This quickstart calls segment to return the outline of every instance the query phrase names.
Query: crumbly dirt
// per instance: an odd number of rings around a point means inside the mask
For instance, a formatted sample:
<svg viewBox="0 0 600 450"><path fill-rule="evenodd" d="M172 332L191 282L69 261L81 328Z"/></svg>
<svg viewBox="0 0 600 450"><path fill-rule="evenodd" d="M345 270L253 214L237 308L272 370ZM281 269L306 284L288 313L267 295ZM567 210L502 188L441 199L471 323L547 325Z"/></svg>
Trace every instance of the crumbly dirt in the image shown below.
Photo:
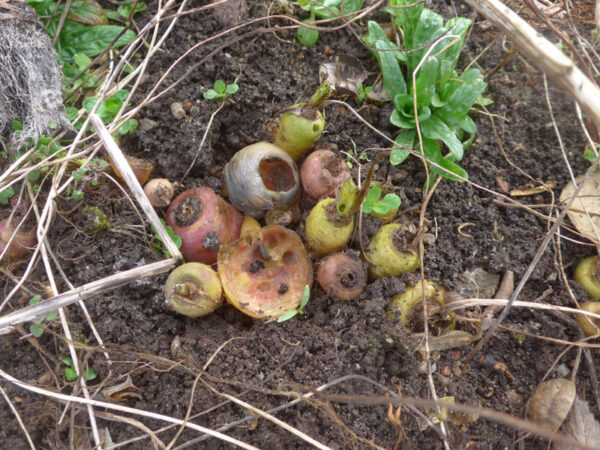
<svg viewBox="0 0 600 450"><path fill-rule="evenodd" d="M381 384L380 388L357 376L327 389L328 393L355 395L387 395L385 389L415 397L432 398L422 355L410 352L411 342L385 314L390 299L416 278L412 275L372 282L357 300L342 303L329 298L315 285L305 315L280 324L247 318L228 304L204 319L187 319L167 309L163 296L164 275L138 281L85 302L113 363L108 365L76 304L65 311L75 340L96 351L81 351L81 358L99 374L92 387L118 384L129 374L135 386L119 399L124 405L179 418L186 415L197 375L191 414L197 424L215 429L250 415L249 411L228 401L211 390L231 394L265 411L294 399L275 393L303 386L313 389L349 375L359 375ZM485 95L495 101L488 108L499 135L495 136L489 115L474 114L479 134L462 162L472 183L440 182L427 208L426 217L435 242L426 247L424 275L449 290L459 290L462 273L478 268L499 276L511 269L517 281L523 277L551 223L541 216L558 213L549 207L570 178L546 106L543 75L517 56L490 78ZM121 144L127 153L156 162L155 176L180 181L198 152L196 164L177 191L203 185L222 191L221 167L244 145L266 139L266 124L280 111L311 95L318 85L318 66L336 54L349 54L359 59L371 74L367 85L376 79L377 63L349 29L322 34L316 46L307 49L294 42L295 30L266 31L266 21L201 45L173 70L161 87L178 84L139 113L144 128ZM504 324L463 375L459 369L472 346L433 354L431 362L437 397L453 396L457 402L523 416L528 399L547 372L558 377L554 363L566 347L531 335L574 341L579 333L568 323L538 310L514 308ZM116 186L105 181L78 204L63 198L49 238L67 278L75 287L162 258L148 229ZM439 435L411 410L402 409L400 428L389 420L387 406L331 402L317 398L286 408L275 416L331 448L393 448L401 432L401 448L443 448ZM59 323L55 323L34 343L16 333L1 338L0 368L21 379L70 394L76 386L64 380L62 359L68 356ZM2 383L39 448L65 448L73 438L75 447L86 447L90 437L86 410L72 408L59 424L64 405ZM560 271L561 265L569 278L581 257L592 254L593 249L564 239L554 239L536 264L520 298L573 306ZM183 51L225 29L209 10L182 16L140 87L141 95L149 91ZM327 127L322 142L335 143L341 151L385 148L388 144L342 107L326 106ZM403 218L417 224L426 171L415 157L396 167L381 163L376 178L391 182L402 201ZM503 448L515 445L520 432L481 418L468 425L446 424L450 448ZM576 174L585 172L584 141L571 100L550 85L549 93L568 158ZM227 431L231 436L262 448L307 448L309 444L267 420L255 418ZM476 65L487 73L505 57L501 37L478 17L461 60L464 66L478 56ZM201 96L218 78L230 83L237 78L240 90L215 118L202 150L198 148L211 114L219 105ZM4 448L24 448L26 443L13 414L7 407L0 408L0 434ZM519 199L539 212L540 217L503 199L508 190L535 186L555 182L555 190ZM97 423L116 443L146 434L133 426L101 416ZM367 122L387 133L393 132L387 121L390 110L369 105L360 110ZM579 395L594 404L587 367L583 363L576 378ZM98 232L84 206L96 206L106 214L111 226ZM446 18L472 12L456 1L437 7ZM376 219L364 218L361 233L365 243L381 223ZM573 348L557 361L569 377L577 354ZM249 17L265 17L268 4L250 1ZM229 448L229 444L210 438L190 448ZM170 114L171 102L182 102L187 112L181 120ZM202 435L185 429L177 440L178 445ZM166 425L162 422L135 417L154 431ZM176 435L177 427L157 434L165 444ZM129 443L128 448L150 448L149 438ZM527 438L526 448L546 448L544 441ZM40 265L33 276L41 285L48 282ZM578 301L586 298L581 289L570 281ZM3 280L5 293L12 287L11 281ZM57 276L61 292L69 287ZM289 24L275 19L270 26ZM303 224L292 227L303 234ZM358 237L350 245L359 249ZM24 265L12 268L17 275Z"/></svg>

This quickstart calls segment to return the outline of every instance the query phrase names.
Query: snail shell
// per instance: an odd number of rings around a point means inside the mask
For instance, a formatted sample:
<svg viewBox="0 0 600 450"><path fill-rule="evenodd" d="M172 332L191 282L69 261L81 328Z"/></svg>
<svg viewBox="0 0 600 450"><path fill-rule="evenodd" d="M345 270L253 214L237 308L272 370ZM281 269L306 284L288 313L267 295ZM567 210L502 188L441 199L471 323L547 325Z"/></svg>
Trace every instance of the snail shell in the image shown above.
<svg viewBox="0 0 600 450"><path fill-rule="evenodd" d="M285 209L298 200L300 192L300 185L298 169L292 158L284 151L272 144L265 142L261 142L246 147L236 153L224 168L225 184L230 201L236 208L251 216L258 218L264 217L265 211L276 209Z"/></svg>

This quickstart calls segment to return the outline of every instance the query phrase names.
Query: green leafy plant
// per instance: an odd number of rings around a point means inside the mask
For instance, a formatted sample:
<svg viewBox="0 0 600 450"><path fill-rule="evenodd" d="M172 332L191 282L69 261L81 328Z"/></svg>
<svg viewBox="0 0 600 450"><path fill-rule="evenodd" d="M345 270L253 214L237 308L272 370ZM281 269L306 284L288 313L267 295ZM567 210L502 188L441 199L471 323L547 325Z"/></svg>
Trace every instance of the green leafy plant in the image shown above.
<svg viewBox="0 0 600 450"><path fill-rule="evenodd" d="M386 214L391 211L398 208L401 204L401 200L399 196L393 193L388 193L380 200L382 192L380 187L376 186L372 186L369 190L362 205L362 211L367 214L374 213L382 215Z"/></svg>
<svg viewBox="0 0 600 450"><path fill-rule="evenodd" d="M72 362L71 358L67 357L61 361L67 366L64 370L65 377L67 381L74 381L78 379L77 373ZM90 367L91 368L84 369L81 373L83 379L87 381L93 380L98 376L94 369Z"/></svg>
<svg viewBox="0 0 600 450"><path fill-rule="evenodd" d="M304 24L311 25L318 19L331 19L358 11L363 6L363 0L299 0L293 4L299 6L305 11L309 13L310 17L302 21ZM300 43L306 47L314 45L318 41L319 35L319 31L304 27L300 27L297 31L297 37Z"/></svg>
<svg viewBox="0 0 600 450"><path fill-rule="evenodd" d="M235 94L239 90L239 86L235 83L227 84L221 80L217 80L214 84L214 88L209 89L203 94L204 98L208 100L219 99L224 99L226 96Z"/></svg>
<svg viewBox="0 0 600 450"><path fill-rule="evenodd" d="M310 288L307 284L304 289L303 294L300 305L297 309L289 311L278 318L277 322L280 323L288 320L296 316L296 315L300 315L304 314L304 309L307 305L310 297Z"/></svg>
<svg viewBox="0 0 600 450"><path fill-rule="evenodd" d="M104 52L109 46L116 48L129 44L136 37L136 33L120 25L109 25L107 12L94 0L74 0L71 4L56 44L56 48L61 62L73 63L75 54L83 54L92 58ZM48 0L28 0L28 2L42 19L42 22L51 38L54 38L60 22L62 13L65 7L65 3Z"/></svg>
<svg viewBox="0 0 600 450"><path fill-rule="evenodd" d="M162 253L168 258L172 257L171 256L164 244L161 238L153 226L152 229L156 242L152 245L156 250ZM170 226L166 225L163 219L160 220L165 229L167 233L171 238L179 250L181 248L182 242L181 238L175 234L173 230Z"/></svg>
<svg viewBox="0 0 600 450"><path fill-rule="evenodd" d="M34 337L39 338L43 333L43 326L44 322L50 322L56 318L59 312L56 311L51 311L43 317L34 320L32 324L30 325L29 330ZM41 295L36 295L30 299L28 303L30 305L35 305L41 301Z"/></svg>
<svg viewBox="0 0 600 450"><path fill-rule="evenodd" d="M390 7L385 10L393 16L395 25L399 27L404 39L404 48L400 48L388 39L380 25L373 21L368 22L368 33L363 39L377 59L383 78L383 86L391 97L395 107L389 122L402 129L395 140L399 147L391 151L390 163L397 166L409 156L409 150L420 145L417 129L417 118L422 136L422 152L431 164L430 169L434 174L459 181L468 177L466 171L455 162L462 161L465 148L473 141L477 126L469 116L472 105L492 103L482 97L486 84L479 70L471 67L459 75L456 69L456 64L464 43L466 33L471 24L469 19L458 17L445 22L441 16L420 4L410 7L412 0L391 0ZM450 151L442 155L441 143Z"/></svg>
<svg viewBox="0 0 600 450"><path fill-rule="evenodd" d="M100 103L100 104L96 112L106 125L113 122L130 92L126 90L118 90L114 95ZM138 127L138 121L132 118L125 121L116 133L122 136L133 133ZM98 102L98 97L88 97L83 102L83 107L89 112L91 112ZM82 122L75 125L76 128L80 129L82 125ZM72 113L72 110L68 110L68 113Z"/></svg>
<svg viewBox="0 0 600 450"><path fill-rule="evenodd" d="M13 191L12 186L0 191L0 204L5 206L9 204L10 199L15 195L14 189Z"/></svg>

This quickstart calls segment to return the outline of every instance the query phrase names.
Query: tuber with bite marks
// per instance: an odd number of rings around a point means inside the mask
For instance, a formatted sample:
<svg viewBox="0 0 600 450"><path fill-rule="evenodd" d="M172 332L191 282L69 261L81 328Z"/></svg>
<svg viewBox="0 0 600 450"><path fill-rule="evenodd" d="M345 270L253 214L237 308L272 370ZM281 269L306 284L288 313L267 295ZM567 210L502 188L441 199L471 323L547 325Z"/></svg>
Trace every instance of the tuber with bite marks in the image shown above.
<svg viewBox="0 0 600 450"><path fill-rule="evenodd" d="M313 276L312 265L300 237L294 232L283 227L271 225L262 228L220 248L218 258L218 271L227 300L238 309L251 317L273 319L298 308L301 302L305 286L311 286Z"/></svg>
<svg viewBox="0 0 600 450"><path fill-rule="evenodd" d="M330 255L321 262L317 274L317 280L324 291L329 295L340 300L351 300L356 298L362 293L366 286L367 278L367 273L365 265L359 258L354 255L342 253L335 253Z"/></svg>
<svg viewBox="0 0 600 450"><path fill-rule="evenodd" d="M221 245L230 243L239 237L243 220L243 215L209 188L201 187L185 191L175 198L167 210L166 223L182 241L181 252L187 262L201 262L207 264L214 264L217 260L217 251Z"/></svg>
<svg viewBox="0 0 600 450"><path fill-rule="evenodd" d="M227 164L224 169L225 184L228 196L232 204L245 214L258 218L262 218L266 211L279 209L284 210L290 207L299 199L300 191L299 173L296 164L288 154L276 146L266 142L261 142L246 147L236 153Z"/></svg>
<svg viewBox="0 0 600 450"><path fill-rule="evenodd" d="M165 296L169 307L178 313L190 317L201 317L210 314L222 304L222 286L216 272L209 266L205 264L192 262L181 265L170 273L165 285Z"/></svg>

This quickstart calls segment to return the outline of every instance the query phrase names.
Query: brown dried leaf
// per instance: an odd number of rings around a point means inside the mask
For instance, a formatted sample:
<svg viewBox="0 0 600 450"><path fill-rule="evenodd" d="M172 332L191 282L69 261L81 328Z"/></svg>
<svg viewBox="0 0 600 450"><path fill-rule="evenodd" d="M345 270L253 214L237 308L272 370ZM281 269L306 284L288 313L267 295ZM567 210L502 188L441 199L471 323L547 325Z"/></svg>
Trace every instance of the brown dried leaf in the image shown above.
<svg viewBox="0 0 600 450"><path fill-rule="evenodd" d="M534 422L553 431L557 431L564 421L571 409L576 393L576 388L574 383L568 379L557 378L540 384L531 399L528 410L528 417Z"/></svg>
<svg viewBox="0 0 600 450"><path fill-rule="evenodd" d="M592 173L582 187L577 197L569 208L568 215L575 228L586 237L596 243L600 243L600 172L597 171ZM560 196L560 201L563 205L569 201L575 191L575 186L571 181L563 190ZM580 176L576 178L578 184L582 182L584 176Z"/></svg>
<svg viewBox="0 0 600 450"><path fill-rule="evenodd" d="M367 79L368 74L358 59L348 55L336 55L333 62L321 63L319 70L319 74L321 82L327 80L328 84L332 87L336 97L345 97L358 94L359 90L357 84L362 82Z"/></svg>
<svg viewBox="0 0 600 450"><path fill-rule="evenodd" d="M580 443L591 448L600 448L600 425L595 419L587 403L578 397L576 397L568 417L565 424L565 431L570 434Z"/></svg>
<svg viewBox="0 0 600 450"><path fill-rule="evenodd" d="M429 351L441 351L454 348L466 346L472 343L477 337L465 331L457 330L451 330L439 336L429 336L428 343ZM425 351L424 338L424 333L416 333L412 336L421 342L415 351Z"/></svg>

